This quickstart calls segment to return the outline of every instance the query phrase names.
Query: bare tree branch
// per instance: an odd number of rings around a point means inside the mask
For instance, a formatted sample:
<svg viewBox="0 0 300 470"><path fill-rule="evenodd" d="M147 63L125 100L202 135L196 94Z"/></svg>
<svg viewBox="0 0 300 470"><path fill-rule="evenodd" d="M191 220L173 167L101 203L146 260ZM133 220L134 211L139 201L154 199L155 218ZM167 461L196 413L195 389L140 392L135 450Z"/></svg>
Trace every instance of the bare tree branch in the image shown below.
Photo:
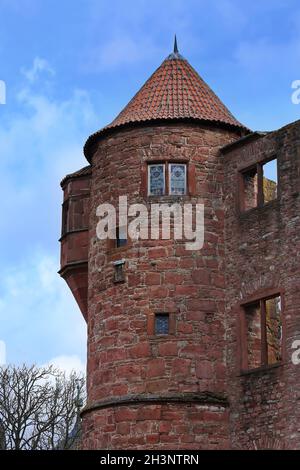
<svg viewBox="0 0 300 470"><path fill-rule="evenodd" d="M80 423L79 410L83 403L85 392L85 382L83 377L74 372L68 377L61 371L52 367L39 368L35 366L29 367L24 365L20 367L0 367L0 449L68 449L73 447L75 442L78 438Z"/></svg>

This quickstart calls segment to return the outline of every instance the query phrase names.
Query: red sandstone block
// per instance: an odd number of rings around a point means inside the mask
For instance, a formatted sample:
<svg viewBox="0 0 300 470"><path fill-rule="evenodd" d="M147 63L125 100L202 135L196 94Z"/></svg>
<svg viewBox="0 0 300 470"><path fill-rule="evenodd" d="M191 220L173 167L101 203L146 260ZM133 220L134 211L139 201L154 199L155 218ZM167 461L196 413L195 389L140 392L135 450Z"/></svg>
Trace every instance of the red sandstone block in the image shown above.
<svg viewBox="0 0 300 470"><path fill-rule="evenodd" d="M198 287L194 286L191 286L177 285L175 289L175 295L189 296L196 295L200 292L199 291Z"/></svg>
<svg viewBox="0 0 300 470"><path fill-rule="evenodd" d="M116 431L118 434L125 435L129 435L130 433L130 429L131 427L129 423L125 422L119 422L116 427Z"/></svg>
<svg viewBox="0 0 300 470"><path fill-rule="evenodd" d="M118 409L116 409L115 414L115 418L116 422L129 421L135 421L136 419L137 414L137 410L133 409L134 408L121 407Z"/></svg>
<svg viewBox="0 0 300 470"><path fill-rule="evenodd" d="M212 285L216 286L217 287L221 287L221 288L225 287L225 279L224 275L220 274L212 274Z"/></svg>
<svg viewBox="0 0 300 470"><path fill-rule="evenodd" d="M178 265L179 260L177 258L175 259L165 259L157 261L157 267L160 271L164 271L168 269L176 269Z"/></svg>
<svg viewBox="0 0 300 470"><path fill-rule="evenodd" d="M139 274L128 274L127 279L128 287L136 287L140 285L141 283L141 275Z"/></svg>
<svg viewBox="0 0 300 470"><path fill-rule="evenodd" d="M210 312L212 313L216 311L216 304L214 301L202 299L192 299L187 301L187 308L190 310L197 310L206 312Z"/></svg>
<svg viewBox="0 0 300 470"><path fill-rule="evenodd" d="M195 283L196 284L200 284L209 285L210 283L210 274L208 270L204 269L194 269L192 273L192 279Z"/></svg>
<svg viewBox="0 0 300 470"><path fill-rule="evenodd" d="M196 365L196 376L200 378L207 379L208 379L212 378L214 369L213 364L209 361L198 361Z"/></svg>
<svg viewBox="0 0 300 470"><path fill-rule="evenodd" d="M166 390L168 390L170 384L169 380L165 380L161 379L159 380L155 380L147 383L146 386L146 391L149 393L166 392Z"/></svg>
<svg viewBox="0 0 300 470"><path fill-rule="evenodd" d="M146 442L150 444L155 444L159 442L159 435L157 434L150 434L152 435L147 435L146 438Z"/></svg>
<svg viewBox="0 0 300 470"><path fill-rule="evenodd" d="M149 272L151 273L146 273L145 282L146 285L160 285L161 283L161 274L159 273L153 273Z"/></svg>
<svg viewBox="0 0 300 470"><path fill-rule="evenodd" d="M193 325L185 322L177 322L177 332L180 333L187 334L191 334L193 331Z"/></svg>
<svg viewBox="0 0 300 470"><path fill-rule="evenodd" d="M173 362L172 367L172 375L182 375L189 376L190 374L191 360L187 359L180 358L176 358Z"/></svg>
<svg viewBox="0 0 300 470"><path fill-rule="evenodd" d="M162 419L172 421L173 423L180 422L183 418L184 420L184 412L179 410L180 409L164 409L166 410L162 410Z"/></svg>
<svg viewBox="0 0 300 470"><path fill-rule="evenodd" d="M157 247L153 248L150 248L148 252L148 255L149 259L158 259L166 257L167 253L166 249L164 248Z"/></svg>
<svg viewBox="0 0 300 470"><path fill-rule="evenodd" d="M178 353L178 347L176 342L172 342L168 341L168 342L161 343L159 344L158 349L159 355L164 356L176 356Z"/></svg>
<svg viewBox="0 0 300 470"><path fill-rule="evenodd" d="M129 352L130 357L134 359L135 358L141 357L145 357L150 356L151 352L149 342L142 342L130 347Z"/></svg>
<svg viewBox="0 0 300 470"><path fill-rule="evenodd" d="M125 378L129 381L140 377L141 370L139 365L136 365L131 362L132 363L123 364L117 367L116 372L116 376L119 378Z"/></svg>
<svg viewBox="0 0 300 470"><path fill-rule="evenodd" d="M152 429L152 424L150 420L148 419L144 420L137 421L134 425L134 434L138 435L142 435L145 437L146 435L151 433Z"/></svg>
<svg viewBox="0 0 300 470"><path fill-rule="evenodd" d="M176 285L177 284L181 284L184 280L184 275L180 273L168 272L166 273L165 274L165 283L168 284L172 284Z"/></svg>
<svg viewBox="0 0 300 470"><path fill-rule="evenodd" d="M156 377L164 375L165 371L165 363L164 359L156 358L158 359L153 359L148 362L147 369L147 376L150 377Z"/></svg>
<svg viewBox="0 0 300 470"><path fill-rule="evenodd" d="M127 350L123 348L115 348L113 349L107 350L107 362L114 363L112 362L123 360L127 358Z"/></svg>
<svg viewBox="0 0 300 470"><path fill-rule="evenodd" d="M203 419L206 421L215 421L220 422L225 421L225 423L228 419L228 417L226 413L220 412L204 411L203 415Z"/></svg>
<svg viewBox="0 0 300 470"><path fill-rule="evenodd" d="M169 290L164 286L151 286L149 289L149 297L153 299L160 298L164 298L168 297L169 293Z"/></svg>
<svg viewBox="0 0 300 470"><path fill-rule="evenodd" d="M205 347L202 345L204 344L188 344L188 345L183 348L182 347L181 354L187 357L190 357L195 358L201 356L205 351Z"/></svg>
<svg viewBox="0 0 300 470"><path fill-rule="evenodd" d="M159 432L162 433L169 433L171 431L172 425L169 421L163 421L159 422Z"/></svg>
<svg viewBox="0 0 300 470"><path fill-rule="evenodd" d="M159 406L151 406L151 408L146 407L138 409L137 418L135 418L139 421L148 420L159 420L161 417L161 407Z"/></svg>

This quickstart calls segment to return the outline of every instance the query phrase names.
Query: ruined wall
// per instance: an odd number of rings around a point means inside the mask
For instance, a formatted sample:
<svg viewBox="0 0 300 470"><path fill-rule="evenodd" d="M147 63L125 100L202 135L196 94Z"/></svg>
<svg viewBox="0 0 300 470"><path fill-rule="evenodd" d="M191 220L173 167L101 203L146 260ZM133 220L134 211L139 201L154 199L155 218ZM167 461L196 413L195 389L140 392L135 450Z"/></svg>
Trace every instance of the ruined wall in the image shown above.
<svg viewBox="0 0 300 470"><path fill-rule="evenodd" d="M232 132L183 123L118 131L102 139L93 158L89 244L88 402L83 414L84 441L86 448L116 448L145 447L158 449L183 446L197 449L207 447L228 448L226 363L225 350L226 335L224 320L224 253L223 170L219 149L239 136ZM203 202L205 206L205 244L201 251L187 251L182 241L166 240L130 241L126 247L114 249L105 241L99 241L96 236L96 209L100 203L109 202L117 205L119 195L128 195L128 203L149 203L146 193L146 162L169 161L185 161L189 163L189 196L156 198L156 202ZM157 312L168 312L173 317L173 329L169 335L160 337L153 334L153 315ZM114 283L114 260L125 259L125 278L123 283Z"/></svg>
<svg viewBox="0 0 300 470"><path fill-rule="evenodd" d="M293 365L291 361L293 340L300 338L300 316L299 312L300 296L300 267L299 263L300 253L299 219L300 201L300 121L248 143L234 147L223 155L225 174L224 199L225 205L225 255L226 277L226 335L228 372L229 376L228 389L231 404L230 423L232 446L236 448L285 448L300 449L299 416L300 412L297 404L299 399L300 367ZM242 373L241 326L243 312L240 304L250 299L254 300L276 292L281 292L283 301L283 361L279 364ZM279 197L262 207L252 209L240 214L238 202L239 195L238 172L258 161L273 157L278 157L279 179Z"/></svg>

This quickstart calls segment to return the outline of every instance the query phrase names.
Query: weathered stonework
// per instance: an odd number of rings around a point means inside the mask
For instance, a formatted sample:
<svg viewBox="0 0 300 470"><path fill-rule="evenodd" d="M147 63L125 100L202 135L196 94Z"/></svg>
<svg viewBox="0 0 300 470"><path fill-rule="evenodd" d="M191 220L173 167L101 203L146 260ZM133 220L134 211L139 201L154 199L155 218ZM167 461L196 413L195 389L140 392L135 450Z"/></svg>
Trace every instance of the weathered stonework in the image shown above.
<svg viewBox="0 0 300 470"><path fill-rule="evenodd" d="M300 449L299 410L297 403L299 399L300 367L292 364L292 342L300 336L299 294L300 276L299 252L300 244L299 226L300 200L300 120L279 130L260 137L251 142L231 148L222 156L225 172L224 200L225 212L226 315L227 346L228 390L231 402L230 425L232 445L237 448L274 447L293 449ZM241 367L239 327L240 303L251 297L258 298L273 290L283 294L283 360L280 365L242 375L240 373ZM278 158L279 190L279 198L260 208L256 208L241 214L238 210L237 172L257 161L262 161L274 156Z"/></svg>
<svg viewBox="0 0 300 470"><path fill-rule="evenodd" d="M83 412L83 448L88 449L242 449L275 448L300 449L299 406L300 367L291 362L293 340L300 339L300 271L299 267L300 245L299 227L300 191L300 120L272 133L252 133L238 122L195 74L180 55L175 53L168 58L113 123L90 137L84 147L90 166L66 177L62 183L64 191L61 273L70 287L87 321L88 329L88 357L87 370L88 400ZM101 240L96 236L97 206L107 202L118 208L119 197L125 195L129 205L141 203L149 207L154 203L204 203L204 247L200 250L186 250L185 240L128 240L127 245L117 248L111 241ZM276 295L281 295L282 319L282 357L280 362L245 371L245 315L244 304ZM276 199L274 183L269 182L266 203L245 211L241 210L241 176L244 171L275 157L278 161L279 191ZM187 194L183 196L147 196L147 164L153 162L185 162L187 166ZM170 313L169 335L154 335L154 317L156 313ZM263 178L261 173L253 185L250 181L247 191L254 187L261 201L259 185ZM122 261L122 276L116 276L115 263ZM171 97L166 76L170 79L176 91Z"/></svg>

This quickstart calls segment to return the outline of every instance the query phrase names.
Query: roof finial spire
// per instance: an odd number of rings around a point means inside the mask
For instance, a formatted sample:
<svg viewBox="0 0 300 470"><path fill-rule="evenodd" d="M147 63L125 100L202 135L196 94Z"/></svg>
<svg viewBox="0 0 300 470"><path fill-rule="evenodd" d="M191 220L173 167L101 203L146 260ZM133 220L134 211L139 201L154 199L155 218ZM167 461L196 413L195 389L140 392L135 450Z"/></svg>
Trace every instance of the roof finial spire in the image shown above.
<svg viewBox="0 0 300 470"><path fill-rule="evenodd" d="M174 46L174 54L178 54L179 50L178 52L177 38L175 33Z"/></svg>

